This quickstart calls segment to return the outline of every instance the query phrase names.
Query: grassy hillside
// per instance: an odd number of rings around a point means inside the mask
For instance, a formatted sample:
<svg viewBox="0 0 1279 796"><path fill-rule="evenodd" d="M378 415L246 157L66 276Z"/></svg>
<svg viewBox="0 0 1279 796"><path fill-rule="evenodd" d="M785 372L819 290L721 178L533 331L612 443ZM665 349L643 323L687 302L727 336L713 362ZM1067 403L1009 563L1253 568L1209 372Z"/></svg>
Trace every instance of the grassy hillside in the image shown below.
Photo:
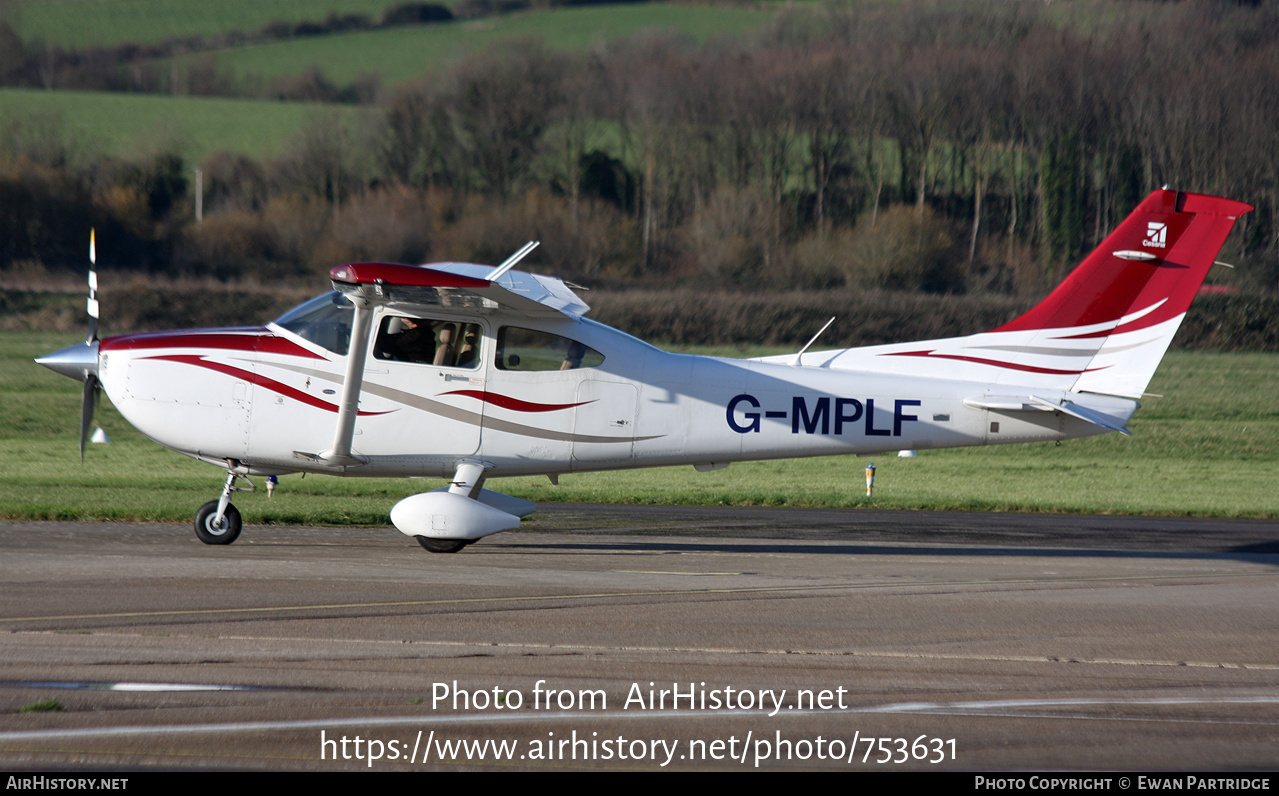
<svg viewBox="0 0 1279 796"><path fill-rule="evenodd" d="M530 36L540 38L550 49L584 49L600 41L624 38L647 29L677 30L702 42L719 35L741 35L760 29L776 13L770 10L661 3L545 9L448 23L287 40L215 51L220 65L241 77L252 75L273 77L297 75L316 65L331 79L343 84L368 73L378 73L386 86L394 86L420 77L438 65L489 47L505 39Z"/></svg>
<svg viewBox="0 0 1279 796"><path fill-rule="evenodd" d="M0 117L47 116L57 119L63 135L73 144L73 148L86 154L103 153L129 158L175 144L189 163L199 163L218 149L239 152L255 158L277 156L286 142L304 128L331 113L355 117L365 110L348 106L330 106L308 103L87 92L0 89Z"/></svg>
<svg viewBox="0 0 1279 796"><path fill-rule="evenodd" d="M377 74L385 87L420 79L441 64L515 37L538 37L551 48L576 49L650 29L675 29L703 42L717 35L741 35L761 28L774 13L766 10L653 3L632 5L546 9L438 25L414 26L285 40L182 56L181 65L213 58L220 70L249 80L296 76L318 66L330 80L343 85L363 76ZM340 114L357 113L349 107L299 103L68 91L0 89L0 119L39 115L59 119L64 135L84 152L129 156L177 144L189 162L198 163L220 148L257 158L277 155L286 141L327 107ZM379 14L394 4L381 0L228 0L199 4L175 0L65 0L45 3L14 2L7 13L22 36L68 47L156 42L175 37L213 35L234 30L255 30L274 20L320 19L329 12Z"/></svg>
<svg viewBox="0 0 1279 796"><path fill-rule="evenodd" d="M188 0L25 0L10 4L9 19L16 32L25 40L38 39L48 44L71 48L127 44L152 44L175 38L216 36L234 31L251 32L273 22L320 21L330 14L363 14L378 20L386 9L399 4L399 0L214 0L210 2L192 2Z"/></svg>

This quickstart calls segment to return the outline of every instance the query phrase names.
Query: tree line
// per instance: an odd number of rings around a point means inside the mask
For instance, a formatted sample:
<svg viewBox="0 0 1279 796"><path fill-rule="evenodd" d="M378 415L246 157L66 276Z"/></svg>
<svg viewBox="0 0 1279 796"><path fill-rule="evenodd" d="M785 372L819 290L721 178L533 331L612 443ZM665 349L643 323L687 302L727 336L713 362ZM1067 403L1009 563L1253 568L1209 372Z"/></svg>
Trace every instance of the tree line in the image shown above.
<svg viewBox="0 0 1279 796"><path fill-rule="evenodd" d="M531 237L544 241L533 267L591 285L683 284L772 290L781 287L1036 294L1055 282L1149 191L1162 185L1230 196L1258 206L1242 221L1226 255L1239 270L1214 276L1248 292L1274 292L1279 285L1279 6L1275 2L1069 3L910 0L898 3L865 2L785 12L756 37L699 42L676 33L651 32L569 54L526 39L472 55L413 85L380 90L360 121L320 115L273 161L220 153L204 163L204 221L193 222L190 166L173 152L131 162L84 157L49 118L0 121L0 269L36 273L82 268L83 233L93 223L120 266L177 275L276 281L324 271L341 260L500 260Z"/></svg>

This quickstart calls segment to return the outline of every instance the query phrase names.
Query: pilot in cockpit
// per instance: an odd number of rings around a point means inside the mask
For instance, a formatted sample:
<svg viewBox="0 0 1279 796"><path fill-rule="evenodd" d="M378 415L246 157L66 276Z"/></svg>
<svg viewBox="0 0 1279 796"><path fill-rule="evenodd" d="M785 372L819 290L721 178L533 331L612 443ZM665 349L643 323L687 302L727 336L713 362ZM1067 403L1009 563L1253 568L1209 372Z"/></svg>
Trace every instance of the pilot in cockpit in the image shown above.
<svg viewBox="0 0 1279 796"><path fill-rule="evenodd" d="M430 325L421 319L406 317L393 317L386 322L375 351L375 358L429 364L435 360L435 334Z"/></svg>

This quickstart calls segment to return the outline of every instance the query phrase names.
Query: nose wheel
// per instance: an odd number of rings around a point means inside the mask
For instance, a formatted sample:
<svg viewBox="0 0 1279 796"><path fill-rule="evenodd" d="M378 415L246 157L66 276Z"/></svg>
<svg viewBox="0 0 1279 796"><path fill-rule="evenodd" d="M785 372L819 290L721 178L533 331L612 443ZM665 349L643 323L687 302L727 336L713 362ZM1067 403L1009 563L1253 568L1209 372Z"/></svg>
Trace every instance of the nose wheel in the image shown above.
<svg viewBox="0 0 1279 796"><path fill-rule="evenodd" d="M235 491L254 491L254 484L246 478L229 469L226 482L219 499L205 504L197 511L194 521L195 534L201 542L210 545L227 545L233 543L238 537L242 528L241 514L230 502L231 494ZM243 478L248 484L247 488L236 486L236 478ZM233 462L228 461L228 468L232 466Z"/></svg>
<svg viewBox="0 0 1279 796"><path fill-rule="evenodd" d="M242 529L241 516L237 508L228 503L225 507L220 522L217 518L219 501L210 501L202 506L195 515L194 525L195 533L202 543L213 545L229 545L237 539Z"/></svg>

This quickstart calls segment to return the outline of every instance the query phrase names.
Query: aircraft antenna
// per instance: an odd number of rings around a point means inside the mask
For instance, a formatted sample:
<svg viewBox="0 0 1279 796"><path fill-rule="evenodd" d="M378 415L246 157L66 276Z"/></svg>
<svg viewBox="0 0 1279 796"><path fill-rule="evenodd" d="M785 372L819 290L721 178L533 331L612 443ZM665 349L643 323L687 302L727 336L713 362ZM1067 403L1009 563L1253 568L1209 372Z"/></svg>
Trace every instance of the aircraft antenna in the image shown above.
<svg viewBox="0 0 1279 796"><path fill-rule="evenodd" d="M801 358L803 354L833 322L836 316L832 316L826 323L797 353L792 363L792 366L799 366L801 362Z"/></svg>
<svg viewBox="0 0 1279 796"><path fill-rule="evenodd" d="M537 247L540 241L530 241L522 247L508 258L485 277L486 281L493 282L497 280Z"/></svg>

